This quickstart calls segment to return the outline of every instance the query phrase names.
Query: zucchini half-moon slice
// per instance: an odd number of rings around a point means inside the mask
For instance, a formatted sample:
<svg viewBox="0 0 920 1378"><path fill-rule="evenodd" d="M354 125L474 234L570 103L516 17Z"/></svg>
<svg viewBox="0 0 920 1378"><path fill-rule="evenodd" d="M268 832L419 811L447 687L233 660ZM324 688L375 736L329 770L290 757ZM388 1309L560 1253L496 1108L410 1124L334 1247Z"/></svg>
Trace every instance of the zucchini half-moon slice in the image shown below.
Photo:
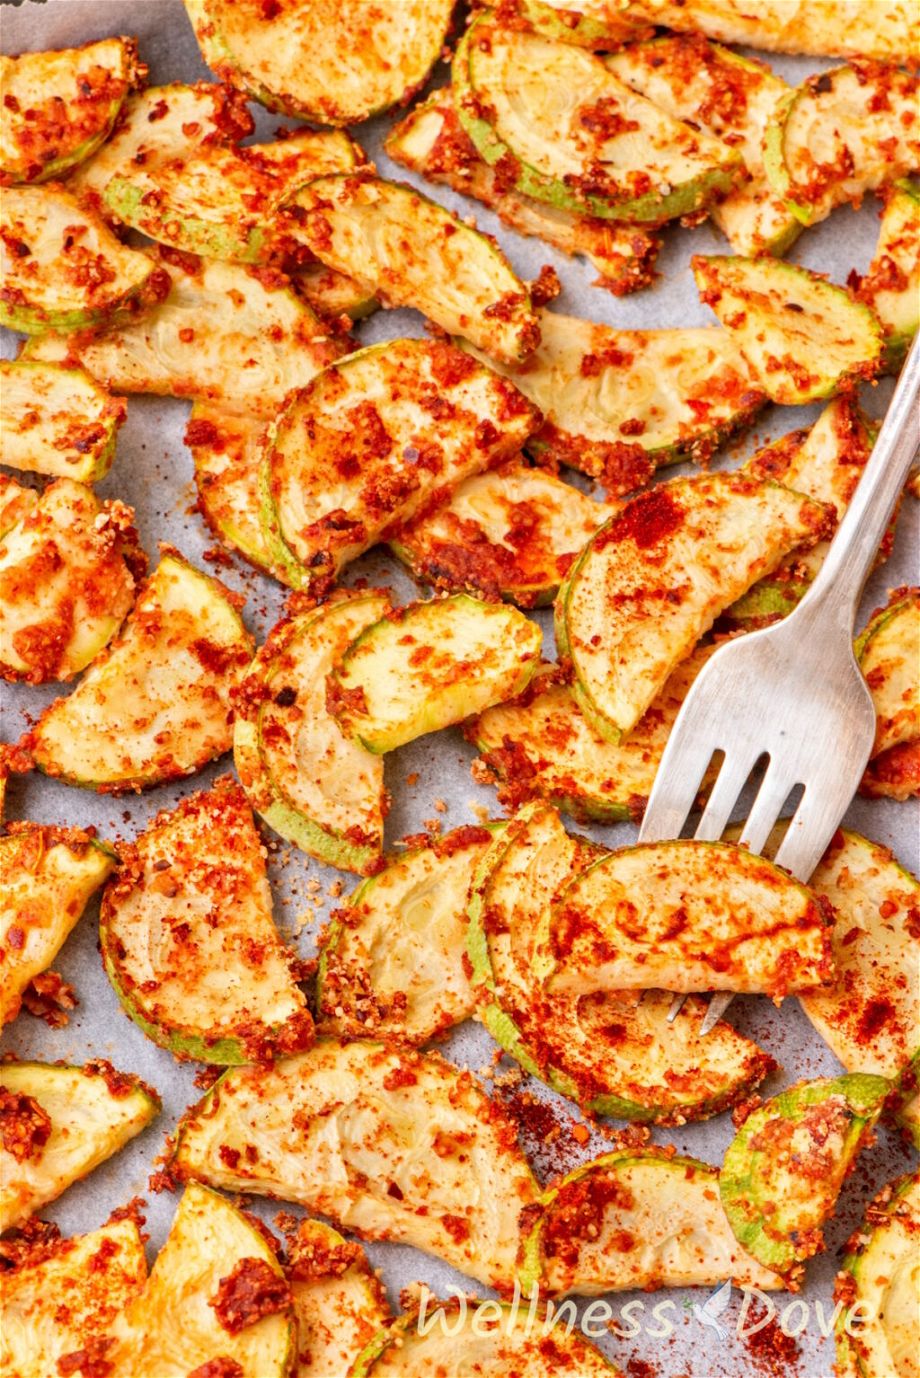
<svg viewBox="0 0 920 1378"><path fill-rule="evenodd" d="M70 696L51 703L23 743L41 771L77 785L110 793L140 789L190 774L231 747L231 694L252 658L253 642L240 617L238 601L222 585L167 549L153 575L145 584L121 634L91 666Z"/></svg>
<svg viewBox="0 0 920 1378"><path fill-rule="evenodd" d="M288 1241L285 1271L291 1290L297 1329L297 1357L291 1378L330 1378L351 1373L351 1366L377 1332L391 1321L392 1313L383 1287L359 1243L345 1238L325 1223L303 1218Z"/></svg>
<svg viewBox="0 0 920 1378"><path fill-rule="evenodd" d="M295 270L293 278L296 288L314 310L322 319L341 324L343 316L355 322L365 319L378 309L379 303L372 290L350 277L326 266L317 260Z"/></svg>
<svg viewBox="0 0 920 1378"><path fill-rule="evenodd" d="M92 155L110 132L129 91L146 77L146 67L139 62L135 40L123 37L113 37L69 49L23 53L16 57L0 56L0 81L3 91L3 122L0 134L0 183L38 182L57 177Z"/></svg>
<svg viewBox="0 0 920 1378"><path fill-rule="evenodd" d="M856 656L871 693L877 716L876 735L872 753L873 758L897 745L915 741L920 737L920 685L916 668L920 657L920 588L892 590L888 606L876 612L856 643Z"/></svg>
<svg viewBox="0 0 920 1378"><path fill-rule="evenodd" d="M695 255L691 263L701 299L731 333L750 366L759 386L774 402L784 405L800 405L847 391L859 380L872 378L878 369L883 343L882 328L870 309L841 288L804 268L774 259Z"/></svg>
<svg viewBox="0 0 920 1378"><path fill-rule="evenodd" d="M450 334L462 334L499 361L513 363L527 359L539 341L539 329L527 286L519 279L496 243L411 187L363 175L341 174L316 178L287 202L293 234L326 265L356 280L388 306L414 307Z"/></svg>
<svg viewBox="0 0 920 1378"><path fill-rule="evenodd" d="M515 1272L519 1212L536 1199L537 1186L518 1144L514 1125L472 1077L439 1057L363 1041L320 1040L309 1052L267 1067L230 1069L181 1122L170 1170L183 1179L200 1179L229 1190L272 1195L299 1203L363 1237L410 1244L440 1258L485 1284L511 1289ZM244 1150L257 1146L256 1161Z"/></svg>
<svg viewBox="0 0 920 1378"><path fill-rule="evenodd" d="M772 1059L722 1021L709 1036L699 1035L707 1002L690 996L672 1024L667 1019L673 997L664 992L649 992L638 1002L604 994L581 997L546 994L533 973L533 962L542 926L555 894L570 876L591 863L599 853L595 846L566 832L555 809L538 802L524 807L483 857L472 884L468 946L473 982L480 992L480 1018L497 1042L527 1070L594 1112L634 1121L680 1124L712 1115L744 1099L772 1068Z"/></svg>
<svg viewBox="0 0 920 1378"><path fill-rule="evenodd" d="M652 34L641 18L634 17L629 11L628 0L571 0L508 0L501 13L516 16L537 34L554 41L574 44L594 51L616 49L627 43L636 44Z"/></svg>
<svg viewBox="0 0 920 1378"><path fill-rule="evenodd" d="M719 1200L719 1170L699 1160L651 1148L608 1153L574 1170L546 1192L531 1213L522 1240L522 1291L539 1288L552 1294L598 1295L609 1291L669 1287L712 1286L729 1278L740 1286L774 1289L783 1287L783 1279L751 1258L735 1239Z"/></svg>
<svg viewBox="0 0 920 1378"><path fill-rule="evenodd" d="M726 1151L719 1183L721 1200L732 1229L742 1246L766 1267L777 1271L794 1287L803 1275L802 1263L823 1248L822 1227L834 1210L842 1183L880 1114L892 1085L880 1076L857 1074L796 1084L752 1111Z"/></svg>
<svg viewBox="0 0 920 1378"><path fill-rule="evenodd" d="M159 1114L160 1102L155 1092L134 1076L118 1072L107 1062L91 1062L82 1067L30 1062L11 1062L0 1066L0 1232L23 1223L29 1215L56 1198L140 1133Z"/></svg>
<svg viewBox="0 0 920 1378"><path fill-rule="evenodd" d="M889 798L900 801L920 796L920 739L890 748L871 761L867 767L859 788L861 794L868 797Z"/></svg>
<svg viewBox="0 0 920 1378"><path fill-rule="evenodd" d="M522 194L568 211L654 226L698 210L731 189L741 170L741 156L727 145L675 119L614 76L601 59L574 46L550 41L520 29L501 29L486 15L473 24L458 47L451 70L459 118L483 160L492 166L501 165L510 184Z"/></svg>
<svg viewBox="0 0 920 1378"><path fill-rule="evenodd" d="M358 635L390 610L389 596L381 591L338 590L323 604L297 612L279 623L259 650L239 693L234 730L234 763L251 804L268 825L309 855L338 868L368 875L378 867L382 854L383 822L386 809L382 761L345 736L326 707L326 677L336 661Z"/></svg>
<svg viewBox="0 0 920 1378"><path fill-rule="evenodd" d="M0 840L0 883L5 901L0 916L0 940L2 980L0 984L0 1025L10 1022L20 1011L22 996L33 978L48 968L81 916L91 898L113 870L117 859L111 848L77 828L65 829L27 823L10 824Z"/></svg>
<svg viewBox="0 0 920 1378"><path fill-rule="evenodd" d="M126 1014L153 1040L181 1059L192 1058L216 1065L265 1060L304 1049L313 1041L313 1024L304 996L294 978L292 958L275 928L263 846L242 788L225 776L209 791L187 796L173 811L164 811L122 852L122 869L105 889L100 916L100 940L103 964Z"/></svg>
<svg viewBox="0 0 920 1378"><path fill-rule="evenodd" d="M906 1378L916 1371L916 1318L920 1295L920 1253L916 1247L920 1229L920 1173L914 1172L884 1186L871 1204L865 1222L851 1240L835 1285L835 1300L843 1303L844 1311L837 1325L837 1359L840 1372L855 1372L859 1378L871 1378L874 1374ZM860 1316L860 1324L845 1325L849 1314Z"/></svg>
<svg viewBox="0 0 920 1378"><path fill-rule="evenodd" d="M884 365L887 372L897 372L910 345L920 326L920 182L904 180L888 191L882 216L876 250L867 272L859 282L856 295L872 309L880 321L885 335Z"/></svg>
<svg viewBox="0 0 920 1378"><path fill-rule="evenodd" d="M89 483L105 478L114 458L117 431L127 417L125 400L111 396L83 371L23 360L0 362L0 383L3 393L3 424L0 428L0 463L14 469Z"/></svg>
<svg viewBox="0 0 920 1378"><path fill-rule="evenodd" d="M636 726L680 662L688 656L719 613L780 563L795 547L811 545L823 532L827 517L823 506L778 484L756 480L742 473L723 472L696 475L663 483L633 498L588 543L556 599L557 642L572 662L578 704L599 733L616 743Z"/></svg>

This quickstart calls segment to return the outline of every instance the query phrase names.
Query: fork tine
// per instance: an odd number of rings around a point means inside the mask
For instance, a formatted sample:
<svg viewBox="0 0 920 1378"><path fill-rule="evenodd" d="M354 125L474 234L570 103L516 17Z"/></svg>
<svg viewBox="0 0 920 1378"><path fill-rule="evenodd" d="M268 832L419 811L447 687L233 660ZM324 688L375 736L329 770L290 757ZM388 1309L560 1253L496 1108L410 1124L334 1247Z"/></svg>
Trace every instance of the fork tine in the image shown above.
<svg viewBox="0 0 920 1378"><path fill-rule="evenodd" d="M768 837L795 782L790 783L787 775L782 772L780 764L772 758L752 806L739 841L756 854L761 854Z"/></svg>
<svg viewBox="0 0 920 1378"><path fill-rule="evenodd" d="M829 839L840 822L845 809L834 798L818 788L806 787L805 793L789 824L785 835L775 857L775 862L801 881L808 881L825 851Z"/></svg>
<svg viewBox="0 0 920 1378"><path fill-rule="evenodd" d="M639 842L665 841L679 837L685 823L695 804L706 771L717 747L700 745L704 738L695 738L692 731L676 734L673 728L659 765L647 803L639 833Z"/></svg>
<svg viewBox="0 0 920 1378"><path fill-rule="evenodd" d="M747 756L734 753L725 757L711 791L701 818L694 834L697 841L719 841L754 764Z"/></svg>
<svg viewBox="0 0 920 1378"><path fill-rule="evenodd" d="M700 1028L700 1036L706 1036L713 1030L731 1003L734 998L734 992L729 991L716 993L711 996L707 1010Z"/></svg>

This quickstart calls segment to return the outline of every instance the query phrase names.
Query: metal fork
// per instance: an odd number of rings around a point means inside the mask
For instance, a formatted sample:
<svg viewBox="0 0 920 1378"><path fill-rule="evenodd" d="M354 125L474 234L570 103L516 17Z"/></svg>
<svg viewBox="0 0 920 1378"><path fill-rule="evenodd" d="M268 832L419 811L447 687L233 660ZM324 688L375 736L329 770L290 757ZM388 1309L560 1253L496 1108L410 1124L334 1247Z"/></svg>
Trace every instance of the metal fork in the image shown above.
<svg viewBox="0 0 920 1378"><path fill-rule="evenodd" d="M639 834L641 843L680 837L715 752L724 756L694 835L705 842L720 839L754 766L766 760L766 768L739 840L760 854L790 794L799 786L804 790L774 860L801 881L807 881L823 855L856 791L873 745L877 719L870 694L853 651L854 618L860 595L920 442L917 401L920 390L920 336L911 349L868 462L814 582L795 610L781 621L728 643L714 654L697 677L678 714L661 759ZM709 1033L734 997L731 993L712 995L701 1032ZM686 996L678 996L671 1009L673 1019Z"/></svg>

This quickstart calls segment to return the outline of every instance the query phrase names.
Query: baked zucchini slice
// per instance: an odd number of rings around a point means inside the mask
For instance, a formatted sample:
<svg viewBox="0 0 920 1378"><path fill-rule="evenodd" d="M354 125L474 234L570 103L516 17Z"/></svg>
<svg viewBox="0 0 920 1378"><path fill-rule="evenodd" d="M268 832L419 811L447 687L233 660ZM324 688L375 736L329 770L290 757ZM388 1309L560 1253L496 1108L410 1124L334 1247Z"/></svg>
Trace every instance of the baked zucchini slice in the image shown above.
<svg viewBox="0 0 920 1378"><path fill-rule="evenodd" d="M267 1067L230 1069L182 1120L170 1169L181 1179L196 1178L226 1189L278 1196L299 1203L362 1237L409 1244L436 1256L485 1284L511 1288L515 1269L519 1211L537 1198L536 1182L518 1145L513 1123L470 1075L433 1053L423 1054L373 1042L321 1040L308 1052ZM256 1162L244 1150L251 1144L259 1145Z"/></svg>
<svg viewBox="0 0 920 1378"><path fill-rule="evenodd" d="M682 992L717 990L768 994L775 998L821 985L833 976L827 918L808 889L763 858L734 843L678 840L623 847L602 857L563 884L551 906L537 940L533 969L548 991L581 995L596 992L658 988Z"/></svg>
<svg viewBox="0 0 920 1378"><path fill-rule="evenodd" d="M139 61L135 42L130 38L112 37L73 48L0 57L0 83L3 89L3 121L0 136L0 182L7 186L11 183L38 182L57 177L90 156L108 136L130 90L144 79L147 68Z"/></svg>
<svg viewBox="0 0 920 1378"><path fill-rule="evenodd" d="M68 783L113 793L139 789L190 775L231 746L231 693L251 660L254 644L240 617L238 600L218 582L191 566L177 553L165 548L160 564L143 588L121 634L93 664L69 697L57 700L46 709L23 743L39 769Z"/></svg>
<svg viewBox="0 0 920 1378"><path fill-rule="evenodd" d="M529 1072L588 1109L625 1120L677 1124L708 1117L745 1098L772 1068L773 1060L723 1021L705 1038L699 1033L707 1002L690 996L672 1024L667 1018L673 997L664 992L649 992L639 1003L605 993L583 997L549 994L540 988L532 969L538 938L555 894L568 879L596 859L598 848L567 833L553 807L537 802L524 807L486 852L473 879L469 909L468 949L474 986L479 987L479 1017L497 1042Z"/></svg>
<svg viewBox="0 0 920 1378"><path fill-rule="evenodd" d="M297 611L277 625L258 652L238 695L234 728L234 764L253 807L272 828L307 853L328 864L363 875L375 872L382 856L383 822L386 806L382 761L343 734L326 706L326 678L336 661L363 630L387 614L391 602L383 591L336 590L325 604Z"/></svg>
<svg viewBox="0 0 920 1378"><path fill-rule="evenodd" d="M57 478L46 488L31 511L0 539L0 677L36 684L73 678L102 651L118 630L133 605L138 579L146 570L146 560L133 524L134 510L117 501L100 501L91 489L68 478Z"/></svg>
<svg viewBox="0 0 920 1378"><path fill-rule="evenodd" d="M586 259L599 273L596 284L619 296L649 286L654 276L654 265L662 241L648 230L561 209L523 196L507 188L500 172L483 160L461 124L450 87L437 89L426 101L415 106L387 137L384 146L390 158L429 180L445 184L484 203L506 225L521 235L538 237L567 255Z"/></svg>
<svg viewBox="0 0 920 1378"><path fill-rule="evenodd" d="M274 563L287 565L287 582L296 585L327 577L426 508L443 499L463 479L516 454L537 423L534 409L512 384L444 341L411 338L386 341L351 354L329 367L307 386L291 395L274 422L264 448L260 474L261 520Z"/></svg>
<svg viewBox="0 0 920 1378"><path fill-rule="evenodd" d="M156 1259L144 1290L129 1303L114 1325L114 1345L106 1354L116 1374L132 1378L205 1378L222 1374L239 1378L288 1378L295 1358L296 1332L290 1289L275 1251L276 1241L261 1223L209 1188L191 1182L183 1192L167 1239Z"/></svg>
<svg viewBox="0 0 920 1378"><path fill-rule="evenodd" d="M264 849L242 788L226 776L210 790L185 797L174 810L161 812L122 854L122 868L105 889L100 916L100 940L103 965L126 1013L151 1039L181 1059L193 1058L216 1066L265 1060L301 1050L313 1041L313 1025L303 992L296 983L291 956L275 929Z"/></svg>
<svg viewBox="0 0 920 1378"><path fill-rule="evenodd" d="M23 486L7 475L0 473L0 539L9 531L23 521L38 503L40 495L38 491Z"/></svg>
<svg viewBox="0 0 920 1378"><path fill-rule="evenodd" d="M316 1007L321 1030L340 1036L389 1038L419 1046L473 1015L475 1002L465 964L468 897L473 871L501 824L484 827L461 827L427 846L407 851L391 859L384 869L365 881L350 895L347 906L336 911L323 940L317 976Z"/></svg>
<svg viewBox="0 0 920 1378"><path fill-rule="evenodd" d="M443 589L464 590L490 598L501 598L526 608L552 603L559 586L586 541L612 513L611 505L598 503L545 469L531 467L518 460L501 468L472 476L458 486L445 506L408 524L389 545L417 580Z"/></svg>
<svg viewBox="0 0 920 1378"><path fill-rule="evenodd" d="M3 424L0 428L0 463L16 470L89 483L105 478L114 460L117 431L127 416L125 400L111 396L84 371L22 360L0 360L0 382L3 394Z"/></svg>
<svg viewBox="0 0 920 1378"><path fill-rule="evenodd" d="M91 1062L82 1067L31 1062L0 1063L0 1232L23 1223L33 1213L62 1194L73 1182L82 1179L136 1136L156 1117L161 1107L156 1093L134 1076L116 1071L108 1062Z"/></svg>
<svg viewBox="0 0 920 1378"><path fill-rule="evenodd" d="M382 1285L358 1242L347 1240L331 1227L313 1219L302 1219L288 1242L285 1270L291 1290L297 1330L297 1358L292 1372L293 1378L329 1378L350 1373L352 1364L377 1332L391 1321L392 1313Z"/></svg>
<svg viewBox="0 0 920 1378"><path fill-rule="evenodd" d="M541 628L517 610L501 604L485 603L462 593L398 608L362 632L334 665L327 682L327 705L346 735L374 753L383 754L428 733L438 731L523 691L538 665L542 640Z"/></svg>
<svg viewBox="0 0 920 1378"><path fill-rule="evenodd" d="M897 372L910 345L920 326L920 182L904 180L889 190L882 215L876 252L866 274L860 280L855 294L871 308L881 323L885 337L884 365L887 372Z"/></svg>
<svg viewBox="0 0 920 1378"><path fill-rule="evenodd" d="M918 740L893 747L882 753L868 764L859 788L860 793L868 797L889 798L900 801L920 796L920 738Z"/></svg>
<svg viewBox="0 0 920 1378"><path fill-rule="evenodd" d="M502 168L503 179L519 193L571 212L654 226L699 210L731 189L741 170L740 155L723 143L675 119L620 81L599 58L572 45L554 42L520 29L501 29L486 15L473 24L457 48L451 73L460 121L485 163Z"/></svg>
<svg viewBox="0 0 920 1378"><path fill-rule="evenodd" d="M678 665L690 653L718 615L753 584L771 572L790 551L822 536L826 518L823 506L776 483L760 481L742 473L723 472L696 475L663 483L633 498L588 543L556 600L557 639L572 662L578 704L600 734L616 743L636 726Z"/></svg>
<svg viewBox="0 0 920 1378"><path fill-rule="evenodd" d="M380 6L371 0L322 0L290 0L268 5L262 0L185 0L206 63L221 76L270 109L292 116L334 126L357 124L409 97L423 84L445 44L454 7L453 0L405 0L395 9Z"/></svg>
<svg viewBox="0 0 920 1378"><path fill-rule="evenodd" d="M500 370L540 409L546 420L528 442L528 449L549 465L565 464L600 480L612 497L645 485L657 466L687 457L703 462L730 433L747 423L764 403L764 395L728 333L711 327L624 331L549 311L540 312L541 344L525 367L519 370Z"/></svg>
<svg viewBox="0 0 920 1378"><path fill-rule="evenodd" d="M920 1090L917 1085L920 1080L920 1052L918 1052L901 1074L896 1089L899 1100L895 1113L895 1120L915 1149L920 1150Z"/></svg>
<svg viewBox="0 0 920 1378"><path fill-rule="evenodd" d="M348 173L317 178L286 203L296 229L290 232L326 265L349 276L390 307L414 307L448 333L464 335L500 362L513 363L527 359L539 341L539 329L526 284L516 275L496 243L408 185Z"/></svg>
<svg viewBox="0 0 920 1378"><path fill-rule="evenodd" d="M781 405L800 405L849 390L860 380L874 377L879 365L883 342L881 326L869 308L841 288L804 268L774 259L695 255L691 263L702 303L709 306L729 331L749 363L758 384L771 400Z"/></svg>
<svg viewBox="0 0 920 1378"><path fill-rule="evenodd" d="M28 346L27 358L81 366L108 389L207 400L228 410L271 419L288 391L305 384L344 351L316 315L278 272L262 273L256 268L181 255L165 249L150 252L151 263L166 263L172 284L168 298L139 321L104 333L72 336L66 339L47 337Z"/></svg>
<svg viewBox="0 0 920 1378"><path fill-rule="evenodd" d="M752 1259L737 1243L719 1201L719 1170L703 1162L653 1148L610 1152L574 1170L544 1193L523 1227L521 1285L525 1292L537 1287L551 1294L599 1295L611 1291L668 1287L713 1286L729 1278L740 1286L774 1289L784 1286L781 1278Z"/></svg>
<svg viewBox="0 0 920 1378"><path fill-rule="evenodd" d="M916 918L920 901L920 883L900 865L888 849L852 832L838 832L811 880L811 889L831 903L834 919L831 935L835 973L829 984L799 997L809 1019L848 1072L870 1072L895 1081L920 1049L920 1014L916 998L920 976L920 952L917 945Z"/></svg>
<svg viewBox="0 0 920 1378"><path fill-rule="evenodd" d="M0 324L28 335L40 335L50 331L67 332L106 323L119 324L162 300L169 290L169 276L147 256L121 243L95 213L82 207L74 195L56 184L43 187L14 187L5 189L0 206Z"/></svg>
<svg viewBox="0 0 920 1378"><path fill-rule="evenodd" d="M887 607L877 611L856 643L857 659L871 693L877 716L876 735L872 751L873 758L895 746L920 739L920 685L917 668L920 657L920 588L892 590Z"/></svg>
<svg viewBox="0 0 920 1378"><path fill-rule="evenodd" d="M764 134L764 160L767 174L777 194L785 198L791 212L806 226L824 219L838 205L859 201L866 192L920 169L920 130L916 129L920 82L917 76L893 66L861 62L814 75L788 93Z"/></svg>
<svg viewBox="0 0 920 1378"><path fill-rule="evenodd" d="M9 1378L44 1378L66 1372L67 1357L99 1353L117 1317L142 1290L148 1274L143 1239L137 1218L124 1215L89 1233L44 1245L12 1270L0 1273L0 1370Z"/></svg>
<svg viewBox="0 0 920 1378"><path fill-rule="evenodd" d="M0 920L0 962L4 979L0 983L0 1025L10 1022L20 1011L22 996L32 979L50 966L94 894L114 869L116 855L109 847L77 828L65 829L30 823L15 823L0 838L0 878L4 899Z"/></svg>
<svg viewBox="0 0 920 1378"><path fill-rule="evenodd" d="M376 296L362 284L350 277L316 261L297 269L293 275L293 280L298 291L322 319L338 322L346 315L353 323L362 320L374 313L379 306Z"/></svg>
<svg viewBox="0 0 920 1378"><path fill-rule="evenodd" d="M878 1076L856 1074L795 1084L752 1111L726 1151L719 1182L721 1202L737 1239L755 1259L784 1276L788 1285L795 1286L803 1274L802 1262L823 1249L822 1226L833 1213L841 1186L882 1110L891 1083Z"/></svg>
<svg viewBox="0 0 920 1378"><path fill-rule="evenodd" d="M852 1315L859 1304L860 1325L847 1326L838 1320L836 1340L838 1371L852 1372L863 1378L876 1374L900 1378L909 1378L916 1370L916 1318L920 1297L920 1256L917 1249L917 1237L920 1230L920 1173L914 1172L884 1186L871 1203L863 1226L853 1235L836 1282L834 1295Z"/></svg>

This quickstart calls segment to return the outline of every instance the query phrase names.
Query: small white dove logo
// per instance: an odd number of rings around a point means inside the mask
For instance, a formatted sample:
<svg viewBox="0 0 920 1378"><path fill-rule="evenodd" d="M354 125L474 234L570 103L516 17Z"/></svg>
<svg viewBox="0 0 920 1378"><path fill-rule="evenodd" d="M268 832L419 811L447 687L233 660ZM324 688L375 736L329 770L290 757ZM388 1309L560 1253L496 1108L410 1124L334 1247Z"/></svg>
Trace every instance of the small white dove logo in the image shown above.
<svg viewBox="0 0 920 1378"><path fill-rule="evenodd" d="M728 1339L729 1331L718 1319L726 1310L731 1303L732 1285L730 1280L724 1283L713 1292L702 1306L694 1303L692 1309L694 1317L705 1327L714 1329L721 1343Z"/></svg>

